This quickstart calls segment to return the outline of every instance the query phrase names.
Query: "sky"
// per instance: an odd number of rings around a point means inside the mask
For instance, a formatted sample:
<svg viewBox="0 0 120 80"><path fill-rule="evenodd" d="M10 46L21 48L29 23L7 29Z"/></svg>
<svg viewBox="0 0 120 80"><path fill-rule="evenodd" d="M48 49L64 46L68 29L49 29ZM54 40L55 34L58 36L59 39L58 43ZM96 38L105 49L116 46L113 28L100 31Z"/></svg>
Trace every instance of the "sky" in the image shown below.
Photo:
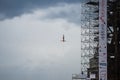
<svg viewBox="0 0 120 80"><path fill-rule="evenodd" d="M80 6L82 1L78 0L0 0L0 80L71 80L72 74L76 73L80 73L80 53L81 55L80 48L80 39L81 41L80 35L81 33L80 28L81 6ZM61 42L62 36L64 33L66 42Z"/></svg>

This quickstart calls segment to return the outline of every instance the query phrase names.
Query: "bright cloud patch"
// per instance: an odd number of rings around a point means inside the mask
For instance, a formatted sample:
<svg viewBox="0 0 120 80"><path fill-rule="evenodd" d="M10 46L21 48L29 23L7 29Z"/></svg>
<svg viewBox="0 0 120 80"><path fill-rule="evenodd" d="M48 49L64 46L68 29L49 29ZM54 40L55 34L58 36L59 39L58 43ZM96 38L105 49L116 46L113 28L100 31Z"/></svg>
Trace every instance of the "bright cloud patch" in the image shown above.
<svg viewBox="0 0 120 80"><path fill-rule="evenodd" d="M63 79L66 80L70 80L71 78L72 73L79 73L80 67L80 25L74 20L78 20L80 16L79 14L80 4L60 4L60 5L52 7L50 7L46 9L40 9L34 10L34 12L30 14L25 14L19 17L16 17L12 19L5 20L0 22L0 73L0 79L3 80L9 79L10 80L47 80L59 80ZM66 42L64 43L61 42L62 37L63 33L65 36Z"/></svg>

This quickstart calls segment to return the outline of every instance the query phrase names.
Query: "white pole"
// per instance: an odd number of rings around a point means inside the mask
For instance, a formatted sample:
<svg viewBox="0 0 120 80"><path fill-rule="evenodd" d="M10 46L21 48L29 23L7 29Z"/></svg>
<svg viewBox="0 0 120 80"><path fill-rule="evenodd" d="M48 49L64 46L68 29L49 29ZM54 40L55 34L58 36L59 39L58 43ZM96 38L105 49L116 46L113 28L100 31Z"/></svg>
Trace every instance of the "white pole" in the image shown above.
<svg viewBox="0 0 120 80"><path fill-rule="evenodd" d="M98 50L99 54L99 80L107 80L107 0L99 0L99 52Z"/></svg>

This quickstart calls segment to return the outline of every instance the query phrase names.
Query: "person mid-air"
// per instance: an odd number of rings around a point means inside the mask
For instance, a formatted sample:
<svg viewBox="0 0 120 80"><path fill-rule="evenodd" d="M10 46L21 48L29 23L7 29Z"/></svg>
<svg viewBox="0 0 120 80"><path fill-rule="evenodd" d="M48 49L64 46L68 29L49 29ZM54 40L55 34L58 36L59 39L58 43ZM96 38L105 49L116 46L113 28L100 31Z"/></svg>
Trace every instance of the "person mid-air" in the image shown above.
<svg viewBox="0 0 120 80"><path fill-rule="evenodd" d="M63 42L66 42L64 35L64 33L61 41Z"/></svg>

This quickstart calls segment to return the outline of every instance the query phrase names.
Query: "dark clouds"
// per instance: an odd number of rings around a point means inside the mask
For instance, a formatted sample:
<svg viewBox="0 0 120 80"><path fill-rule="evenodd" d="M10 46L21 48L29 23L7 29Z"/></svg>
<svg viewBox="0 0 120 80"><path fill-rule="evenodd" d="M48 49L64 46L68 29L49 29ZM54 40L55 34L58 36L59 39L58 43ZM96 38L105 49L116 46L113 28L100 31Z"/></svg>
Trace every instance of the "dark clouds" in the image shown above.
<svg viewBox="0 0 120 80"><path fill-rule="evenodd" d="M65 2L68 2L67 4L59 4L59 2L61 1L53 0L48 0L51 2L43 1L45 0L41 1L24 0L26 1L20 0L10 0L5 2L5 0L4 1L0 0L0 17L7 20L0 21L0 80L70 80L71 78L72 73L79 73L80 65L80 53L79 46L81 45L78 45L80 41L79 34L80 32L79 25L69 22L71 21L73 22L77 20L80 21L76 18L79 16L80 7L79 9L80 4L79 3L75 4L70 0ZM60 41L61 40L61 36L64 32L67 42L62 44ZM23 14L35 8L41 8L43 9L34 10L33 14ZM16 16L21 16L19 17L13 18ZM12 18L14 19L9 19L7 18ZM56 5L58 2L59 5ZM77 2L77 0L75 1L73 2ZM73 4L68 4L71 3L73 3ZM54 4L55 6L52 5Z"/></svg>
<svg viewBox="0 0 120 80"><path fill-rule="evenodd" d="M50 6L57 5L55 4L64 2L69 3L73 3L80 2L80 0L0 0L0 18L1 20L7 18L11 18L15 16L18 16L22 14L27 12L31 12L32 9L40 7L40 8L44 8Z"/></svg>
<svg viewBox="0 0 120 80"><path fill-rule="evenodd" d="M53 19L60 18L68 20L67 21L75 23L80 24L80 20L81 10L80 4L81 5L80 3L76 3L74 4L70 4L72 5L66 4L64 4L56 7L57 11L55 11L55 9L49 11L47 15L47 16L44 17L46 18ZM59 8L59 12L58 10ZM61 9L62 8L64 9Z"/></svg>

